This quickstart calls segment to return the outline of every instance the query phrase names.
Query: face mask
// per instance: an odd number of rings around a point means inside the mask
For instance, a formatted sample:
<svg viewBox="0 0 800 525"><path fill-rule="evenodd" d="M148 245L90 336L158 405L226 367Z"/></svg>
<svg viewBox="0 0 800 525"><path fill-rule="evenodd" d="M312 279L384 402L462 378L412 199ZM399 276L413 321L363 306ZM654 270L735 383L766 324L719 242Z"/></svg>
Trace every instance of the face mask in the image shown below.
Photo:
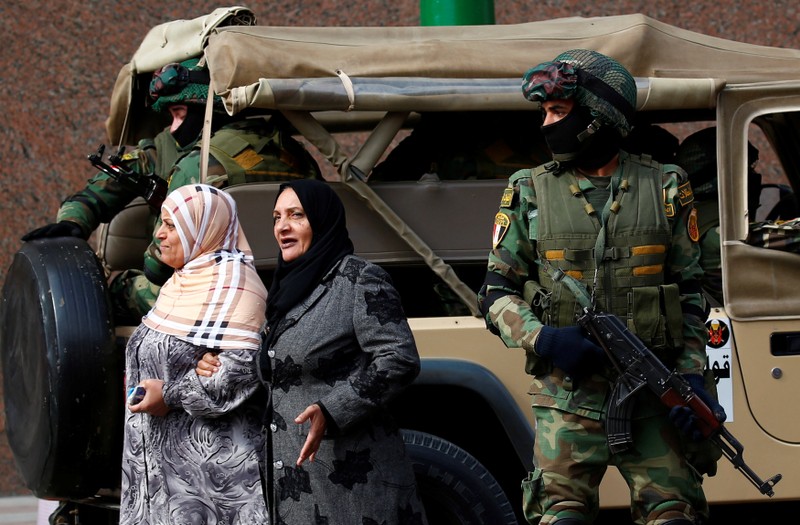
<svg viewBox="0 0 800 525"><path fill-rule="evenodd" d="M596 132L583 142L583 146L575 162L576 167L589 170L594 170L606 165L614 156L618 154L620 148L621 138L616 129L607 125L602 125Z"/></svg>
<svg viewBox="0 0 800 525"><path fill-rule="evenodd" d="M618 152L621 139L618 132L612 126L602 125L598 127L588 108L584 106L577 106L565 117L557 122L542 127L542 132L555 161L581 168L596 169L608 163Z"/></svg>
<svg viewBox="0 0 800 525"><path fill-rule="evenodd" d="M576 105L570 113L560 120L554 123L547 125L541 127L542 132L555 161L563 163L570 163L576 159L581 149L582 144L579 135L585 131L591 122L591 115L581 106Z"/></svg>
<svg viewBox="0 0 800 525"><path fill-rule="evenodd" d="M187 113L184 120L181 125L171 134L180 147L185 147L197 140L202 130L204 122L204 109L201 107L187 104Z"/></svg>

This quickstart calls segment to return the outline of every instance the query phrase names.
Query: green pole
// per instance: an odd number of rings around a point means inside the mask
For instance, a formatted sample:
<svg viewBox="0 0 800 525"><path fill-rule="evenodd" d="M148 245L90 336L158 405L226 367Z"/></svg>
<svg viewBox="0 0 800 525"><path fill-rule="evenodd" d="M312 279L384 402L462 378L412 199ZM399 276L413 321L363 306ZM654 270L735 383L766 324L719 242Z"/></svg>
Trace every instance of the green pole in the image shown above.
<svg viewBox="0 0 800 525"><path fill-rule="evenodd" d="M422 26L472 25L490 25L495 23L494 8L494 0L420 0L420 22Z"/></svg>

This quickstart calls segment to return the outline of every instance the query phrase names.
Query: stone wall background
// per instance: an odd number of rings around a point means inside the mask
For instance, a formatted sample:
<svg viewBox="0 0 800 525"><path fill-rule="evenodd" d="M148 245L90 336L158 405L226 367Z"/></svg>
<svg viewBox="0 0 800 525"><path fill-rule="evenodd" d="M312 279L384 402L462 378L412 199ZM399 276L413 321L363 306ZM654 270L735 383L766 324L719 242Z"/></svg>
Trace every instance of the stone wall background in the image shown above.
<svg viewBox="0 0 800 525"><path fill-rule="evenodd" d="M0 5L0 33L4 36L0 51L0 189L0 286L23 233L53 220L61 200L81 187L94 172L84 158L100 144L107 141L104 125L111 91L119 69L132 56L146 32L155 25L171 20L195 18L227 3L205 1L159 2L148 0L121 3L114 0L7 0ZM719 37L761 45L800 48L800 11L796 0L687 1L681 0L626 0L589 2L566 0L495 0L496 24L510 24L570 16L599 16L640 13L679 27ZM419 24L419 0L302 0L280 1L252 0L240 2L253 10L262 25L353 26L403 26ZM28 493L17 473L6 439L4 414L0 414L0 495Z"/></svg>

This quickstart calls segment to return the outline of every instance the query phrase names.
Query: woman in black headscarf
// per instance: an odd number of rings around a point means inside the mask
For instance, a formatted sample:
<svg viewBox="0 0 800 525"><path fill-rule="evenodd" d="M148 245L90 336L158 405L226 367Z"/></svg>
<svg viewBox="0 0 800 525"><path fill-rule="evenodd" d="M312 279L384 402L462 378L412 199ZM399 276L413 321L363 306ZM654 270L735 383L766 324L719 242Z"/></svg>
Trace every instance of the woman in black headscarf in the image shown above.
<svg viewBox="0 0 800 525"><path fill-rule="evenodd" d="M420 359L397 293L385 272L379 267L355 255L347 232L343 204L327 183L306 179L281 184L273 213L274 233L280 249L278 264L267 302L268 336L260 355L262 378L272 394L269 414L270 442L268 473L273 524L339 523L422 524L426 521L402 438L385 405L418 375Z"/></svg>

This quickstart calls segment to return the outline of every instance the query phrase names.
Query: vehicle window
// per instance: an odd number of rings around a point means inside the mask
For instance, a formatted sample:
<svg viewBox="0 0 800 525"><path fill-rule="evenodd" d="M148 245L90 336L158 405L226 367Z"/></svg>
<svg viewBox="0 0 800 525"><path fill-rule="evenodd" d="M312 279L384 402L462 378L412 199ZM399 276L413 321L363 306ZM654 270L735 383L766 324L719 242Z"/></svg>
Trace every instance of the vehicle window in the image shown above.
<svg viewBox="0 0 800 525"><path fill-rule="evenodd" d="M800 216L796 194L796 183L799 175L796 170L798 150L798 131L792 124L797 122L800 115L796 112L762 115L750 124L748 132L748 140L758 151L758 160L754 168L761 176L761 196L755 216L756 221L790 220ZM749 181L751 185L758 183L757 176Z"/></svg>

